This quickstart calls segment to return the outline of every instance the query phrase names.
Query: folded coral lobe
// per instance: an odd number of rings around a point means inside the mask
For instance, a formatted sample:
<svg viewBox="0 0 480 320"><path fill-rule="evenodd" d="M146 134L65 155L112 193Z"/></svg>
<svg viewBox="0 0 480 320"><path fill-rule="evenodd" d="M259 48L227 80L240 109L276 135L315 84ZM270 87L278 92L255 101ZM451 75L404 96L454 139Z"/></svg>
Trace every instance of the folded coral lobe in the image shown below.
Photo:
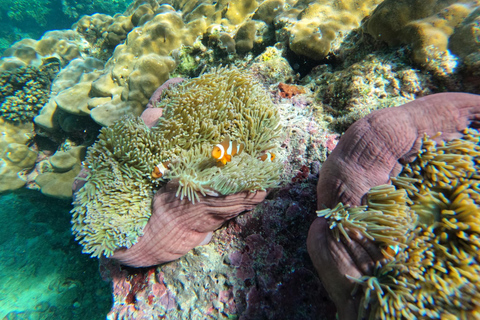
<svg viewBox="0 0 480 320"><path fill-rule="evenodd" d="M178 186L169 183L154 195L152 214L144 230L144 235L138 238L138 242L129 248L122 248L115 251L112 258L127 266L142 267L156 265L180 258L193 248L199 245L207 243L211 236L212 232L221 227L224 222L235 217L243 211L251 210L264 199L267 193L266 191L242 192L226 196L215 197L211 196L202 196L199 202L194 204L189 201L175 196Z"/></svg>
<svg viewBox="0 0 480 320"><path fill-rule="evenodd" d="M431 137L441 132L436 140L449 140L460 137L463 130L469 126L478 127L480 118L480 96L466 93L440 93L427 96L410 102L404 105L375 111L354 123L344 134L336 147L321 168L317 190L317 204L319 209L332 208L339 202L356 206L361 204L362 198L372 187L388 183L391 176L395 176L401 172L402 163L411 162L421 146L421 140L425 133Z"/></svg>

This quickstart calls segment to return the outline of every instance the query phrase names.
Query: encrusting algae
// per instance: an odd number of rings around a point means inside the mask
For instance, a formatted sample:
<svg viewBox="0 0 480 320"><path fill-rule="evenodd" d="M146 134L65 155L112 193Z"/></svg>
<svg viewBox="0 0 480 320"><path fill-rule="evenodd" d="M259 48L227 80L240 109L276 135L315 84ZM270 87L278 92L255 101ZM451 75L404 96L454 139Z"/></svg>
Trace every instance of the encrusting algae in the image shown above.
<svg viewBox="0 0 480 320"><path fill-rule="evenodd" d="M276 147L275 138L279 136L280 118L269 97L258 82L248 74L235 68L220 68L194 79L184 81L173 89L167 90L156 107L163 108L163 114L156 125L150 129L140 118L128 117L102 129L97 142L88 151L84 167L88 172L85 184L75 195L72 223L75 236L84 247L84 252L97 256L103 255L110 257L117 248L132 246L142 234L151 214L151 203L154 193L168 182L179 184L176 195L181 199L186 198L193 203L199 201L199 194L211 196L227 195L245 191L263 190L276 186L279 182L282 165L280 161L263 161L259 158L266 152L273 152ZM218 165L217 160L212 157L212 148L227 138L241 142L244 149L224 165ZM161 176L157 175L152 178L152 173L159 164L163 164Z"/></svg>
<svg viewBox="0 0 480 320"><path fill-rule="evenodd" d="M364 297L359 312L359 319L367 314L369 319L475 319L480 317L480 146L480 132L468 128L461 139L437 143L432 138L424 137L422 148L413 162L405 166L400 176L392 179L393 185L372 188L367 196L367 206L352 208L339 204L336 208L319 211L317 215L326 217L337 238L342 234L348 238L347 230L359 230L363 235L377 243L383 250L387 262L377 262L373 275L356 279L348 277L364 289ZM388 248L395 249L392 255Z"/></svg>

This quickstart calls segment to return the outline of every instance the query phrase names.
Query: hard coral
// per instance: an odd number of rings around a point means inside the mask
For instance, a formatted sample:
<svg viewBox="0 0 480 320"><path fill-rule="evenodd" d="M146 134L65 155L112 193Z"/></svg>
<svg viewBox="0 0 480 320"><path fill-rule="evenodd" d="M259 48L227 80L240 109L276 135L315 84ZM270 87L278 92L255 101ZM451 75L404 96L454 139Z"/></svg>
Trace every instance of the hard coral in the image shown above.
<svg viewBox="0 0 480 320"><path fill-rule="evenodd" d="M0 73L0 116L8 121L17 122L27 122L33 119L47 101L50 89L51 81L59 70L60 64L58 59L45 60L44 64L37 68L31 66L18 68Z"/></svg>
<svg viewBox="0 0 480 320"><path fill-rule="evenodd" d="M398 107L376 111L352 125L341 139L339 143L322 167L317 188L318 209L332 208L338 204L357 206L368 200L364 195L373 187L388 183L392 177L400 173L402 169L402 164L410 162L415 158L422 145L422 138L426 133L438 140L449 140L461 137L461 132L469 126L478 127L480 116L480 96L461 93L443 93L425 97ZM354 281L344 277L348 275L359 279L366 274L371 274L376 262L383 258L380 248L369 240L367 236L356 230L346 233L349 237L342 237L340 242L332 233L325 217L320 217L315 220L310 228L307 244L310 256L324 284L336 305L341 319L357 319L359 297L350 295L354 286Z"/></svg>
<svg viewBox="0 0 480 320"><path fill-rule="evenodd" d="M161 255L148 260L128 260L129 265L154 264L174 259L189 250L183 244L190 243L190 249L202 242L206 235L199 239L198 233L180 231L191 216L195 216L197 209L206 215L216 210L208 208L209 199L213 201L212 206L222 206L221 196L231 196L241 205L244 197L237 198L232 195L246 191L257 191L256 201L261 201L261 191L277 185L281 170L281 162L263 162L258 157L266 151L275 148L274 138L279 135L279 117L267 95L254 79L237 69L219 69L195 79L183 82L176 87L162 94L162 100L156 105L163 115L151 129L141 119L128 118L102 130L98 141L88 152L86 163L90 172L86 182L76 194L72 229L84 247L84 251L97 256L104 254L109 257L118 249L131 247L139 241L149 220L155 221L157 210L169 212L168 201L186 211L183 217L172 221L165 217L170 224L163 229L167 243L172 240L178 248L164 248L165 252L174 253ZM227 136L245 144L244 151L225 166L219 167L211 156L211 147ZM168 186L175 186L177 199L153 204L151 209L152 198L155 191L163 188L168 180ZM151 174L154 167L165 161L170 161L168 170L161 180L152 181ZM202 228L201 233L212 231L219 226L221 218L217 218L210 228ZM232 203L232 211L236 215L243 210L234 209L236 203ZM155 226L145 229L157 232ZM181 200L187 197L190 202ZM145 234L146 239L152 236Z"/></svg>
<svg viewBox="0 0 480 320"><path fill-rule="evenodd" d="M441 57L440 53L446 53L447 47L456 52L464 52L465 43L455 41L448 41L456 29L478 6L478 2L470 0L453 1L445 0L436 0L427 2L415 0L386 0L377 7L363 25L364 31L377 39L384 41L390 45L406 44L412 46L413 52L413 59L420 64L435 68L433 62ZM473 41L465 40L470 45ZM473 37L467 33L466 38Z"/></svg>
<svg viewBox="0 0 480 320"><path fill-rule="evenodd" d="M0 132L3 132L0 136L0 192L18 189L24 186L26 182L22 177L21 173L30 170L34 167L37 156L37 152L29 148L28 145L34 135L33 123L16 123L6 122L4 119L0 118Z"/></svg>

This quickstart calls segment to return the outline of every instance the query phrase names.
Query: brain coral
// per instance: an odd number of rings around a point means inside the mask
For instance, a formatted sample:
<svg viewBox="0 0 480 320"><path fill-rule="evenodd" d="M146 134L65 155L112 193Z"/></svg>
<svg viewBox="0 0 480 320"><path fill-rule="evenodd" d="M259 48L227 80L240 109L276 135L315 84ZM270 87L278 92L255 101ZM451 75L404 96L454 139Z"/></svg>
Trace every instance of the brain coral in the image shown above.
<svg viewBox="0 0 480 320"><path fill-rule="evenodd" d="M174 88L165 92L157 108L163 108L163 115L154 127L148 128L141 119L128 118L102 130L97 143L88 150L85 165L89 172L84 185L75 195L73 215L73 231L87 253L97 256L104 254L110 257L118 248L129 248L138 241L152 213L157 214L155 202L152 210L152 198L156 190L175 187L176 198L172 205L182 208L189 203L204 202L204 197L216 197L236 194L240 192L262 190L277 185L281 169L281 162L265 162L258 159L265 151L275 148L274 138L279 135L279 117L266 93L253 78L237 69L217 69L198 78L184 81ZM245 150L224 166L218 166L211 156L212 147L228 136L245 144ZM154 166L165 161L170 161L167 172L162 180L152 181L151 174ZM167 237L186 236L187 231L169 234L169 230L165 228L161 232ZM167 227L177 231L181 219ZM158 251L157 263L167 261ZM194 204L189 212L202 208L202 204ZM180 206L177 202L187 201ZM182 228L191 228L188 224ZM134 261L132 265L140 265ZM222 202L218 197L220 207Z"/></svg>
<svg viewBox="0 0 480 320"><path fill-rule="evenodd" d="M402 164L412 161L421 147L424 134L428 134L438 140L449 140L461 137L461 132L469 126L477 126L480 115L480 97L476 95L457 93L442 93L421 98L402 106L375 111L350 127L321 168L317 189L318 209L333 208L339 203L346 205L359 206L367 200L364 196L373 187L388 183L391 177L400 173L403 168ZM307 245L310 256L324 284L336 305L341 319L352 319L357 317L359 299L355 299L351 294L355 282L345 277L346 274L358 278L365 274L371 274L376 261L380 259L381 251L359 232L348 233L349 239L339 242L332 234L324 217L318 217L310 228ZM393 221L392 226L399 226Z"/></svg>

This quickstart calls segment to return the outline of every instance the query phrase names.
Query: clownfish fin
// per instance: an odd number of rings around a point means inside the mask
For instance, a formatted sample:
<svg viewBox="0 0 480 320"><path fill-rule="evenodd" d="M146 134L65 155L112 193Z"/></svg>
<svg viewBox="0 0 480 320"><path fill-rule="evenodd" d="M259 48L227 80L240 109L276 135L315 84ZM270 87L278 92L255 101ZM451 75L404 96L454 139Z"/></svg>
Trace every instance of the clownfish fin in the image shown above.
<svg viewBox="0 0 480 320"><path fill-rule="evenodd" d="M231 141L229 136L226 136L222 142L220 144L226 149L224 150L228 150L229 144L230 146Z"/></svg>

